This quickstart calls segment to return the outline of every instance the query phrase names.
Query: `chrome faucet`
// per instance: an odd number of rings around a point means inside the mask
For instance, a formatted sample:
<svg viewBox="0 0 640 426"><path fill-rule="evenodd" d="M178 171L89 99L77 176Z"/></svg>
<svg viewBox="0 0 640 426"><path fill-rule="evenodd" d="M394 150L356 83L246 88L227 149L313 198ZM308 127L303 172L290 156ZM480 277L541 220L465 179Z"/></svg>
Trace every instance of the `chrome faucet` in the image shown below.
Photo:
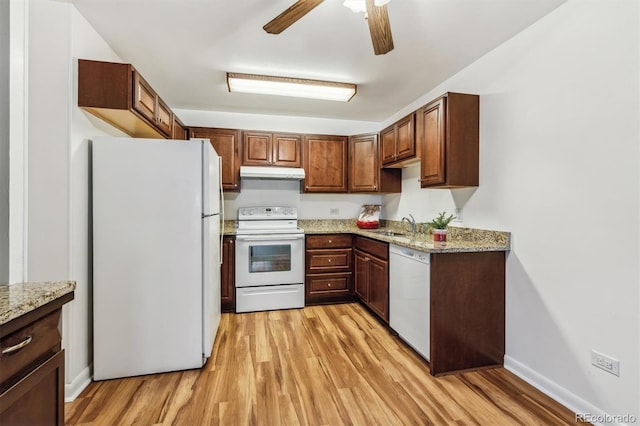
<svg viewBox="0 0 640 426"><path fill-rule="evenodd" d="M405 222L406 221L411 227L411 231L414 237L417 231L417 226L416 222L414 218L411 214L409 214L408 217L403 217L401 222Z"/></svg>

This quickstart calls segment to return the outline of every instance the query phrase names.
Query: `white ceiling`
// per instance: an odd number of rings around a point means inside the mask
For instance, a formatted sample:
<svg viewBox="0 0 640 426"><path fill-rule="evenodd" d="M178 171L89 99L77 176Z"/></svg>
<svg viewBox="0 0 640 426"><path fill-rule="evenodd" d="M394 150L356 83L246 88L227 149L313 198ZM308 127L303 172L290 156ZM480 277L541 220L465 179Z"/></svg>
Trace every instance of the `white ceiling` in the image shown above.
<svg viewBox="0 0 640 426"><path fill-rule="evenodd" d="M134 65L172 108L331 118L370 121L382 121L557 7L567 0L393 0L387 5L395 49L386 55L374 56L367 24L362 14L355 14L342 5L343 0L326 0L279 36L267 34L261 27L292 4L295 0L68 0L78 9L123 60ZM258 95L228 93L225 80L225 72L253 73L355 83L359 86L357 95L347 103Z"/></svg>

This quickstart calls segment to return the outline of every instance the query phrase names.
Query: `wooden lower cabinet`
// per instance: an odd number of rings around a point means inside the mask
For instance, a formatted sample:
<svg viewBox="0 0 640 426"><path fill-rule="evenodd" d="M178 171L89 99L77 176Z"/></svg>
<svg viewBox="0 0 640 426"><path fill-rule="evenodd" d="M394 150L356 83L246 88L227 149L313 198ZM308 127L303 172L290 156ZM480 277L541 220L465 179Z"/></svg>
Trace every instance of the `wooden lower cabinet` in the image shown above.
<svg viewBox="0 0 640 426"><path fill-rule="evenodd" d="M0 425L64 425L64 350L60 350L56 354L40 365L16 384L0 395Z"/></svg>
<svg viewBox="0 0 640 426"><path fill-rule="evenodd" d="M430 370L432 375L440 375L474 369L502 366L505 348L505 252L472 252L470 253L435 253L431 255L430 276Z"/></svg>
<svg viewBox="0 0 640 426"><path fill-rule="evenodd" d="M223 262L221 268L221 308L222 312L235 312L235 236L223 236L223 243L222 254Z"/></svg>
<svg viewBox="0 0 640 426"><path fill-rule="evenodd" d="M355 246L354 257L354 287L355 293L363 304L369 308L385 322L388 323L389 319L389 277L388 244L363 237L356 236L354 246Z"/></svg>
<svg viewBox="0 0 640 426"><path fill-rule="evenodd" d="M325 235L306 235L306 256L305 267L306 271L305 282L305 304L326 303L332 303L352 300L352 236L347 234L327 234Z"/></svg>
<svg viewBox="0 0 640 426"><path fill-rule="evenodd" d="M69 293L49 303L14 319L0 326L0 425L64 425L64 351L61 347L61 321L62 305L74 298L73 293Z"/></svg>

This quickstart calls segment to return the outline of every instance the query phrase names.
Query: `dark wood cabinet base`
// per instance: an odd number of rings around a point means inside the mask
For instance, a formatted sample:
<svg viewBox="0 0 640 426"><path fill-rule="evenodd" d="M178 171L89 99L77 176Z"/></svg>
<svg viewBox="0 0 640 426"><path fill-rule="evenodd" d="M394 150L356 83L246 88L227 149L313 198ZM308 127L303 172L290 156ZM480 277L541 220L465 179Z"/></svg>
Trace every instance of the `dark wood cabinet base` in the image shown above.
<svg viewBox="0 0 640 426"><path fill-rule="evenodd" d="M505 252L477 252L465 253L431 254L430 327L430 368L432 376L468 370L503 365L505 345Z"/></svg>

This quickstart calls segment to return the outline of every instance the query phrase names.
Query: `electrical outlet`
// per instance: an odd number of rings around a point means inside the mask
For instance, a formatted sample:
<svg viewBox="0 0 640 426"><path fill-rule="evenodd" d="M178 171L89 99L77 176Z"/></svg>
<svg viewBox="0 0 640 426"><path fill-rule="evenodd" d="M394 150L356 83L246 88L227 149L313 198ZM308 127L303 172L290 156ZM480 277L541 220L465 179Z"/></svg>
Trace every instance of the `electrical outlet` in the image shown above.
<svg viewBox="0 0 640 426"><path fill-rule="evenodd" d="M620 376L620 362L617 360L596 351L592 349L591 356L591 364L601 369L617 376Z"/></svg>
<svg viewBox="0 0 640 426"><path fill-rule="evenodd" d="M463 221L463 217L462 208L455 208L455 213L454 213L456 217L453 222L458 223L462 223Z"/></svg>
<svg viewBox="0 0 640 426"><path fill-rule="evenodd" d="M330 208L329 213L330 215L335 216L339 215L339 209L337 208Z"/></svg>

